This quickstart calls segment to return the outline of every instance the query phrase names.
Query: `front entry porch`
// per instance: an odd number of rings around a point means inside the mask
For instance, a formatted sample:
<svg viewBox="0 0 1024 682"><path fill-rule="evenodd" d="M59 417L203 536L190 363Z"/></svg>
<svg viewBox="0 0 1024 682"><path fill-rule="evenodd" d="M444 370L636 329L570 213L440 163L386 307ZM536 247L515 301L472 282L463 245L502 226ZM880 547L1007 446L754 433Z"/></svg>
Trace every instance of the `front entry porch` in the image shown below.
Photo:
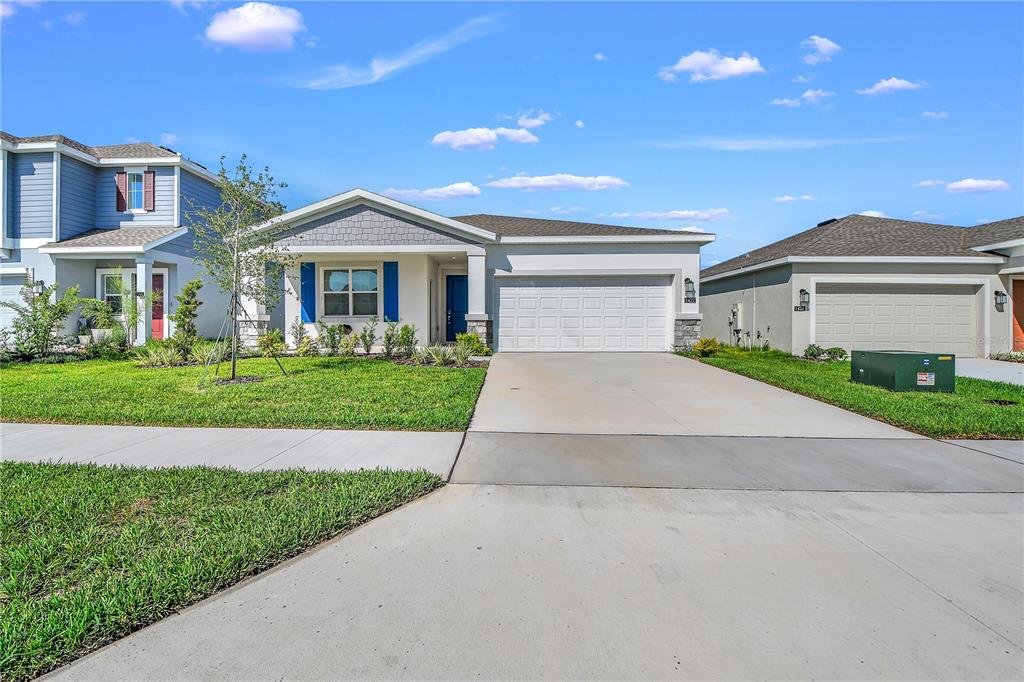
<svg viewBox="0 0 1024 682"><path fill-rule="evenodd" d="M284 273L283 322L286 342L292 347L296 343L292 327L298 319L308 334L319 335L324 325L346 324L357 333L372 318L377 317L377 337L382 336L386 322L395 321L416 326L419 344L454 342L457 334L467 331L478 333L487 344L490 340L490 320L485 311L485 277L483 250L469 245L446 251L414 252L396 246L394 250L313 252L297 254L295 263ZM270 320L264 310L248 310L253 319Z"/></svg>

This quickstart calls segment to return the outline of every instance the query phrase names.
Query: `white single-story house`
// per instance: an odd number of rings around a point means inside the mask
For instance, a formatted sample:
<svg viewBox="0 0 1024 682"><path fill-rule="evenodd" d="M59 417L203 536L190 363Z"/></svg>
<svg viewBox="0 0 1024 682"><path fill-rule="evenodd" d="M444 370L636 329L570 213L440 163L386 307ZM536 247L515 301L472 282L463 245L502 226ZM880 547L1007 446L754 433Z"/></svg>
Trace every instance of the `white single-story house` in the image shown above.
<svg viewBox="0 0 1024 682"><path fill-rule="evenodd" d="M798 355L810 344L826 347L952 352L963 357L986 357L993 353L1024 349L1024 216L968 228L855 215L823 222L806 231L702 270L700 307L705 335L725 342L756 346L766 344Z"/></svg>
<svg viewBox="0 0 1024 682"><path fill-rule="evenodd" d="M245 303L247 317L257 321L253 333L269 327L284 327L289 345L294 343L289 327L299 318L312 334L323 324L348 324L357 332L370 316L412 324L418 328L420 343L452 342L458 332L474 332L495 349L502 351L663 351L690 346L700 335L698 285L700 247L714 239L711 234L491 215L447 217L364 190L355 189L280 215L257 229L274 230L294 261L285 276L283 300L278 311L267 311L251 301Z"/></svg>

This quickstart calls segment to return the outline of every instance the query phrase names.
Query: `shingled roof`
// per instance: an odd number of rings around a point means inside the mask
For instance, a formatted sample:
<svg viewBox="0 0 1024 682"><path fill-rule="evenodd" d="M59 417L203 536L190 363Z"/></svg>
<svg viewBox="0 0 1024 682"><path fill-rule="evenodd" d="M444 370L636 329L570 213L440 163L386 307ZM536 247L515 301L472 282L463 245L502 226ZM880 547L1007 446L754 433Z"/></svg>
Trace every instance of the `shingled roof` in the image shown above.
<svg viewBox="0 0 1024 682"><path fill-rule="evenodd" d="M473 214L461 216L452 216L454 220L493 232L499 236L518 237L538 236L542 237L555 236L612 236L675 235L686 234L688 231L678 230L653 229L593 223L485 214Z"/></svg>
<svg viewBox="0 0 1024 682"><path fill-rule="evenodd" d="M889 256L896 257L988 257L992 255L972 250L971 246L982 245L990 236L1014 234L1024 239L1024 218L1016 218L971 228L856 215L850 215L840 219L823 223L813 228L707 268L700 272L703 278L749 267L781 258L794 256L819 257Z"/></svg>
<svg viewBox="0 0 1024 682"><path fill-rule="evenodd" d="M974 247L985 246L1013 240L1024 239L1024 215L1012 218L988 223L965 229L970 246Z"/></svg>
<svg viewBox="0 0 1024 682"><path fill-rule="evenodd" d="M136 247L141 248L157 240L183 229L179 227L123 227L119 228L97 228L65 240L45 244L43 248L58 248L103 247Z"/></svg>
<svg viewBox="0 0 1024 682"><path fill-rule="evenodd" d="M92 147L62 135L48 135L24 137L18 137L6 132L0 131L0 137L12 143L51 142L62 144L97 158L154 158L177 157L177 153L170 149L145 142L98 146Z"/></svg>

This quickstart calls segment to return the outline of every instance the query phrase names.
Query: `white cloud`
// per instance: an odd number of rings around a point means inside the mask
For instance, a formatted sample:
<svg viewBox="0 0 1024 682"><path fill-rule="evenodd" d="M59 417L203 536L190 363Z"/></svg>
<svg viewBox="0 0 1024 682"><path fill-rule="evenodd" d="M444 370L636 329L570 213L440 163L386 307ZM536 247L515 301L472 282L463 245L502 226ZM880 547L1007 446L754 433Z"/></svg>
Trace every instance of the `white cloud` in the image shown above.
<svg viewBox="0 0 1024 682"><path fill-rule="evenodd" d="M600 52L593 54L593 59L597 61L603 62L608 61L608 59L606 55Z"/></svg>
<svg viewBox="0 0 1024 682"><path fill-rule="evenodd" d="M367 85L386 80L401 71L429 60L467 42L481 38L498 29L498 22L494 17L482 16L471 19L442 36L421 41L392 57L374 57L366 67L353 67L343 64L330 67L317 77L300 82L299 86L314 89L340 89Z"/></svg>
<svg viewBox="0 0 1024 682"><path fill-rule="evenodd" d="M170 146L175 145L178 141L178 136L172 133L164 132L159 137L160 144L166 146Z"/></svg>
<svg viewBox="0 0 1024 682"><path fill-rule="evenodd" d="M581 176L563 173L543 176L529 176L521 175L500 179L487 183L489 187L508 189L520 189L528 191L541 190L583 190L590 191L612 189L628 186L626 182L620 178L613 176Z"/></svg>
<svg viewBox="0 0 1024 682"><path fill-rule="evenodd" d="M294 9L262 2L248 2L241 6L220 12L214 15L205 32L206 38L214 43L251 51L287 51L293 48L295 35L306 30L301 13Z"/></svg>
<svg viewBox="0 0 1024 682"><path fill-rule="evenodd" d="M799 75L793 78L791 82L802 84L810 83L814 78L813 74L807 74L803 75Z"/></svg>
<svg viewBox="0 0 1024 682"><path fill-rule="evenodd" d="M912 215L916 218L928 220L935 220L942 219L944 216L941 214L933 213L923 210L915 210Z"/></svg>
<svg viewBox="0 0 1024 682"><path fill-rule="evenodd" d="M517 143L535 143L540 140L532 133L526 129L494 128L479 127L455 131L444 131L437 134L432 138L432 144L448 146L453 149L465 149L488 150L493 149L500 138Z"/></svg>
<svg viewBox="0 0 1024 682"><path fill-rule="evenodd" d="M3 0L0 4L0 17L5 18L9 18L15 15L18 7L23 7L36 8L41 4L41 0Z"/></svg>
<svg viewBox="0 0 1024 682"><path fill-rule="evenodd" d="M680 73L690 73L690 82L698 82L710 80L720 80L757 73L766 72L757 59L744 51L739 58L729 57L723 57L716 49L710 49L706 51L695 51L680 58L675 65L661 67L656 76L668 82L674 82Z"/></svg>
<svg viewBox="0 0 1024 682"><path fill-rule="evenodd" d="M793 195L784 195L771 198L775 203L785 203L797 201L814 201L814 196L807 194L795 196Z"/></svg>
<svg viewBox="0 0 1024 682"><path fill-rule="evenodd" d="M133 136L129 136L124 138L124 141L129 144L139 143L141 140L138 138Z"/></svg>
<svg viewBox="0 0 1024 682"><path fill-rule="evenodd" d="M604 217L624 219L651 220L661 220L674 221L679 220L703 222L731 217L729 210L724 208L712 208L701 210L675 210L658 212L654 211L634 212L621 212L608 214Z"/></svg>
<svg viewBox="0 0 1024 682"><path fill-rule="evenodd" d="M924 111L921 113L921 117L934 120L948 119L949 115L947 111Z"/></svg>
<svg viewBox="0 0 1024 682"><path fill-rule="evenodd" d="M959 181L951 182L946 185L947 192L952 193L980 193L1004 191L1009 190L1009 183L1004 180L998 179L984 179L966 178Z"/></svg>
<svg viewBox="0 0 1024 682"><path fill-rule="evenodd" d="M914 184L914 187L922 188L942 185L945 184L945 180L935 179L926 179L918 182Z"/></svg>
<svg viewBox="0 0 1024 682"><path fill-rule="evenodd" d="M831 61L831 57L843 49L838 44L826 38L817 35L813 35L801 42L801 47L811 50L810 54L806 54L801 57L803 62L809 65L815 65L819 63Z"/></svg>
<svg viewBox="0 0 1024 682"><path fill-rule="evenodd" d="M518 127L530 129L539 127L552 120L553 116L539 109L535 115L532 109L519 115L517 122Z"/></svg>
<svg viewBox="0 0 1024 682"><path fill-rule="evenodd" d="M72 11L62 17L62 20L69 25L76 26L82 23L86 17L86 13L83 11Z"/></svg>
<svg viewBox="0 0 1024 682"><path fill-rule="evenodd" d="M586 208L579 206L571 206L567 207L559 206L553 206L546 210L549 213L562 215L578 213L586 211Z"/></svg>
<svg viewBox="0 0 1024 682"><path fill-rule="evenodd" d="M884 218L888 217L884 212L876 210L869 210L865 211L861 211L859 215L870 217Z"/></svg>
<svg viewBox="0 0 1024 682"><path fill-rule="evenodd" d="M927 85L922 82L913 82L894 77L880 80L869 88L855 90L856 93L864 95L873 95L884 94L907 90L915 90L923 88Z"/></svg>
<svg viewBox="0 0 1024 682"><path fill-rule="evenodd" d="M657 141L649 144L656 147L674 149L702 148L723 151L773 151L811 149L838 146L880 144L903 142L910 138L898 136L869 138L809 138L751 137L701 137L670 141Z"/></svg>
<svg viewBox="0 0 1024 682"><path fill-rule="evenodd" d="M424 189L398 189L392 188L386 189L383 193L388 196L402 199L428 201L436 201L454 198L480 195L481 191L478 187L467 181L450 184L443 187Z"/></svg>
<svg viewBox="0 0 1024 682"><path fill-rule="evenodd" d="M183 14L187 14L185 10L186 6L193 9L198 9L202 7L204 3L206 3L210 0L169 0L169 4Z"/></svg>
<svg viewBox="0 0 1024 682"><path fill-rule="evenodd" d="M580 120L576 120L574 125L578 128L583 128L586 126L585 125L584 121Z"/></svg>
<svg viewBox="0 0 1024 682"><path fill-rule="evenodd" d="M834 92L821 89L810 89L803 92L799 99L787 98L774 98L770 103L775 106L798 107L803 103L816 104L828 97L835 96Z"/></svg>

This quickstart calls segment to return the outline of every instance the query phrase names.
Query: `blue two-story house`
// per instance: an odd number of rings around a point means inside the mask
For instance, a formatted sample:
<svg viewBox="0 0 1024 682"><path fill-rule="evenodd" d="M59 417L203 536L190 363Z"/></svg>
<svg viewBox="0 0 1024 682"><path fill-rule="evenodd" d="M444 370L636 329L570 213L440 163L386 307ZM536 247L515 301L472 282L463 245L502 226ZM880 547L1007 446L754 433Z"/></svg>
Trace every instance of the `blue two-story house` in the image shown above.
<svg viewBox="0 0 1024 682"><path fill-rule="evenodd" d="M138 339L165 338L174 332L168 316L174 309L174 297L187 280L201 276L195 263L188 217L191 207L219 205L220 195L215 174L171 149L143 142L91 147L61 135L18 137L0 131L0 300L16 300L27 276L46 285L57 282L61 290L78 285L81 296L106 299L118 311L123 306L113 282L119 277L141 296L154 295L138 328ZM201 335L217 337L225 315L228 301L209 284L203 288L199 322ZM9 327L12 311L0 307L0 326ZM76 321L69 320L69 333Z"/></svg>

